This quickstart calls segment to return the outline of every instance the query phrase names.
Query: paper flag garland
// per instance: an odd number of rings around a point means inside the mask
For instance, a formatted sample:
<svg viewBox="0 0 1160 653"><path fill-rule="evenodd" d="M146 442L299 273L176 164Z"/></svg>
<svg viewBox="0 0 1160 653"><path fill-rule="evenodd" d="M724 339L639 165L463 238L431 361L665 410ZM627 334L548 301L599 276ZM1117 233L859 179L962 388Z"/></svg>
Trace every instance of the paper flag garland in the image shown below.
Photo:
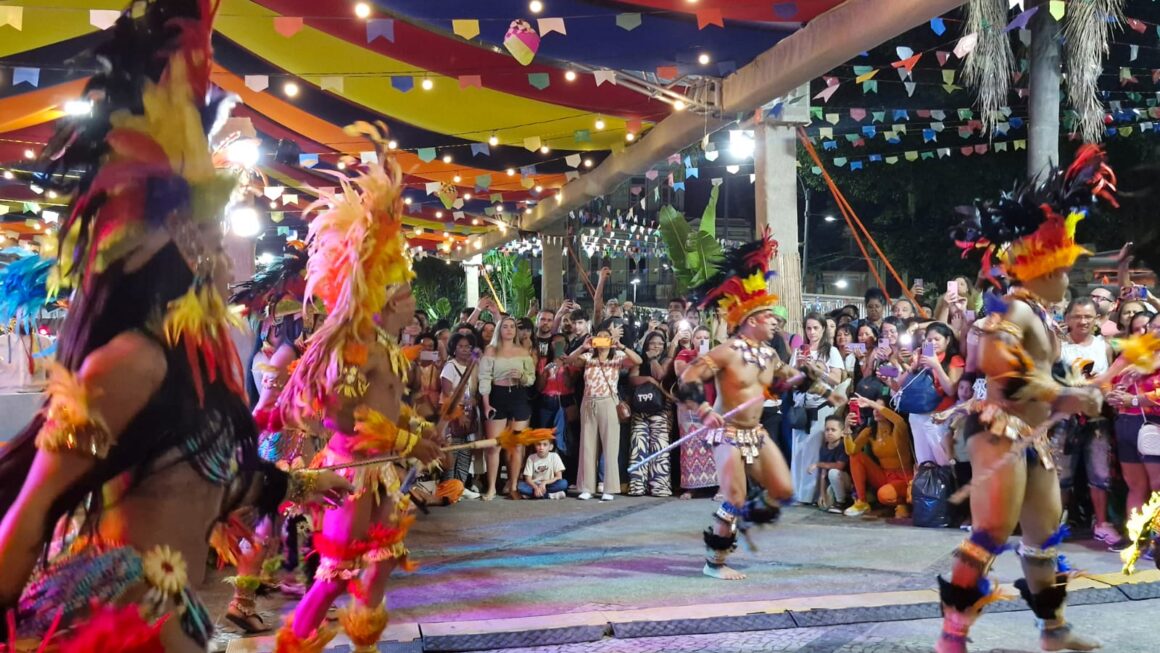
<svg viewBox="0 0 1160 653"><path fill-rule="evenodd" d="M442 183L438 191L437 195L441 201L445 209L451 209L455 202L458 196L458 189L453 184L447 183Z"/></svg>
<svg viewBox="0 0 1160 653"><path fill-rule="evenodd" d="M528 78L529 84L533 87L539 90L544 90L550 86L550 77L548 73L539 72L541 73L529 73Z"/></svg>
<svg viewBox="0 0 1160 653"><path fill-rule="evenodd" d="M268 88L269 84L269 77L266 75L246 75L244 78L244 82L247 88L256 92L260 92Z"/></svg>
<svg viewBox="0 0 1160 653"><path fill-rule="evenodd" d="M391 85L394 89L404 93L411 91L414 87L414 77L407 75L391 76Z"/></svg>
<svg viewBox="0 0 1160 653"><path fill-rule="evenodd" d="M98 29L103 30L107 29L115 24L121 13L116 10L108 10L92 9L89 13L89 17L90 25Z"/></svg>
<svg viewBox="0 0 1160 653"><path fill-rule="evenodd" d="M1026 29L1029 21L1036 13L1040 8L1036 6L1022 12L1009 22L1004 29L1004 32L1008 32L1015 29Z"/></svg>
<svg viewBox="0 0 1160 653"><path fill-rule="evenodd" d="M423 147L425 148L420 148L415 152L420 160L426 163L433 161L436 157L436 148L432 147Z"/></svg>
<svg viewBox="0 0 1160 653"><path fill-rule="evenodd" d="M962 59L974 49L977 44L978 38L978 33L971 33L960 38L953 51L956 57Z"/></svg>
<svg viewBox="0 0 1160 653"><path fill-rule="evenodd" d="M556 16L551 18L542 18L537 20L538 31L541 37L546 35L551 32L557 32L562 35L567 35L564 19Z"/></svg>
<svg viewBox="0 0 1160 653"><path fill-rule="evenodd" d="M596 86L600 87L603 83L608 82L616 84L616 73L612 70L605 69L593 71L593 73L595 80Z"/></svg>
<svg viewBox="0 0 1160 653"><path fill-rule="evenodd" d="M301 30L303 26L303 17L279 16L273 19L274 28L277 33L284 37L289 38L293 36Z"/></svg>
<svg viewBox="0 0 1160 653"><path fill-rule="evenodd" d="M542 145L541 138L538 136L531 136L525 138L523 142L524 147L529 151L535 151L540 149Z"/></svg>
<svg viewBox="0 0 1160 653"><path fill-rule="evenodd" d="M39 83L40 69L32 67L16 67L12 69L12 78L11 82L13 86L23 83L27 83L34 87L38 87Z"/></svg>
<svg viewBox="0 0 1160 653"><path fill-rule="evenodd" d="M513 20L510 25L505 35L504 46L521 65L527 66L532 62L540 46L540 36L533 31L529 23L522 20Z"/></svg>
<svg viewBox="0 0 1160 653"><path fill-rule="evenodd" d="M615 20L617 26L627 31L631 31L640 26L642 21L640 13L621 13L623 14L618 14Z"/></svg>
<svg viewBox="0 0 1160 653"><path fill-rule="evenodd" d="M565 163L571 167L576 168L580 166L582 159L581 154L572 154L565 157Z"/></svg>
<svg viewBox="0 0 1160 653"><path fill-rule="evenodd" d="M462 89L470 87L482 88L482 79L480 75L462 75L458 77L459 87Z"/></svg>
<svg viewBox="0 0 1160 653"><path fill-rule="evenodd" d="M480 22L476 19L452 19L452 30L454 34L468 40L472 39L480 34Z"/></svg>
<svg viewBox="0 0 1160 653"><path fill-rule="evenodd" d="M23 11L23 7L19 6L0 6L0 27L6 26L10 26L18 31L22 31Z"/></svg>
<svg viewBox="0 0 1160 653"><path fill-rule="evenodd" d="M329 90L339 94L343 93L344 89L344 77L340 76L323 76L320 80L320 86L321 90L325 91Z"/></svg>
<svg viewBox="0 0 1160 653"><path fill-rule="evenodd" d="M367 20L366 33L366 41L371 44L375 39L380 37L390 42L395 42L394 25L394 19L383 19L377 18Z"/></svg>
<svg viewBox="0 0 1160 653"><path fill-rule="evenodd" d="M944 21L941 17L938 17L931 19L930 24L931 29L935 34L939 36L943 35L946 31L946 27Z"/></svg>
<svg viewBox="0 0 1160 653"><path fill-rule="evenodd" d="M713 25L724 28L722 13L720 8L707 8L696 11L696 15L698 30L701 30L708 26Z"/></svg>

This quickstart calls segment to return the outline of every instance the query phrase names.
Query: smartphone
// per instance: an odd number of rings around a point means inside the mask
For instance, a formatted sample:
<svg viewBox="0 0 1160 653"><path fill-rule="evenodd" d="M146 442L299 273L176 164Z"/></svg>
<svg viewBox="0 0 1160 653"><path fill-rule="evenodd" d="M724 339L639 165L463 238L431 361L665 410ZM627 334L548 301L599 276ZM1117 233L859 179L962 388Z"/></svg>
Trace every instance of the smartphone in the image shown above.
<svg viewBox="0 0 1160 653"><path fill-rule="evenodd" d="M851 414L855 425L860 425L862 421L862 417L860 411L852 401Z"/></svg>
<svg viewBox="0 0 1160 653"><path fill-rule="evenodd" d="M594 348L608 348L612 346L612 342L611 338L605 337L596 337L591 340L591 346Z"/></svg>
<svg viewBox="0 0 1160 653"><path fill-rule="evenodd" d="M922 355L926 357L932 357L935 355L933 343L924 343L922 350Z"/></svg>
<svg viewBox="0 0 1160 653"><path fill-rule="evenodd" d="M553 344L554 358L562 358L565 354L565 343L558 341Z"/></svg>
<svg viewBox="0 0 1160 653"><path fill-rule="evenodd" d="M948 281L946 285L946 291L947 295L952 296L959 296L959 286L957 280L953 280Z"/></svg>
<svg viewBox="0 0 1160 653"><path fill-rule="evenodd" d="M967 323L973 324L977 319L977 312L973 310L966 310L964 313L964 318Z"/></svg>
<svg viewBox="0 0 1160 653"><path fill-rule="evenodd" d="M426 361L435 362L439 360L439 351L420 351L419 359L422 361Z"/></svg>
<svg viewBox="0 0 1160 653"><path fill-rule="evenodd" d="M803 341L799 349L800 353L799 355L808 357L811 353L811 349L809 344L807 341Z"/></svg>
<svg viewBox="0 0 1160 653"><path fill-rule="evenodd" d="M1142 286L1137 286L1135 289L1135 296L1140 299L1146 299L1148 295L1148 291L1146 287Z"/></svg>
<svg viewBox="0 0 1160 653"><path fill-rule="evenodd" d="M710 349L710 342L706 339L701 342L699 346L699 354L703 355L708 353Z"/></svg>
<svg viewBox="0 0 1160 653"><path fill-rule="evenodd" d="M899 336L899 345L901 349L909 350L913 344L913 335L905 333Z"/></svg>
<svg viewBox="0 0 1160 653"><path fill-rule="evenodd" d="M878 367L878 373L882 376L889 378L897 378L899 375L899 368L889 364L885 364Z"/></svg>
<svg viewBox="0 0 1160 653"><path fill-rule="evenodd" d="M924 278L915 278L914 282L914 286L917 291L921 293L924 288Z"/></svg>
<svg viewBox="0 0 1160 653"><path fill-rule="evenodd" d="M849 351L852 353L861 355L866 353L867 349L865 343L851 343L849 346Z"/></svg>

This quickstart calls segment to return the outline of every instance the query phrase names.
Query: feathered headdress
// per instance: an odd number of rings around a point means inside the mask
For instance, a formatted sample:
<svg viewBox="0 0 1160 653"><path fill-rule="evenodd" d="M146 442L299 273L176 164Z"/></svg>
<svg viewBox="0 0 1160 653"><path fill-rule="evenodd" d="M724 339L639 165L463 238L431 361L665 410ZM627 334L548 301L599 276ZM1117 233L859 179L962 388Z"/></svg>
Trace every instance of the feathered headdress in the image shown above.
<svg viewBox="0 0 1160 653"><path fill-rule="evenodd" d="M14 255L18 257L0 271L0 323L8 323L14 320L30 332L33 328L41 310L52 303L49 299L48 286L49 274L56 261L42 258L21 248L9 248L0 251L0 255Z"/></svg>
<svg viewBox="0 0 1160 653"><path fill-rule="evenodd" d="M94 51L102 69L87 83L85 96L93 103L90 115L66 119L41 155L47 166L42 178L49 186L76 194L68 216L60 225L59 279L85 293L89 280L119 262L139 261L167 239L176 245L194 277L186 293L169 303L161 324L168 346L185 349L200 397L204 375L210 383L221 377L233 391L243 394L240 365L227 329L234 321L213 279L230 268L222 244L222 221L236 183L235 175L215 169L208 137L231 102L210 88L212 23L218 3L211 0L139 0L123 13L111 30L112 38Z"/></svg>
<svg viewBox="0 0 1160 653"><path fill-rule="evenodd" d="M730 329L735 329L749 316L760 311L770 310L778 303L778 297L768 291L768 281L777 274L771 268L771 261L776 255L778 245L767 229L761 238L728 252L716 275L700 286L693 289L693 297L699 297L698 306L703 309L714 305L724 308Z"/></svg>
<svg viewBox="0 0 1160 653"><path fill-rule="evenodd" d="M996 256L1008 275L1021 280L1033 279L1074 264L1079 257L1090 253L1075 241L1076 226L1099 198L1116 208L1116 180L1101 147L1089 144L1080 147L1072 164L1065 170L1053 167L1041 181L1033 181L1002 195L998 201L976 202L973 213L954 230L953 237L966 256L970 251L981 249L984 253L984 269L989 271Z"/></svg>
<svg viewBox="0 0 1160 653"><path fill-rule="evenodd" d="M367 361L369 348L378 338L376 318L394 292L414 277L402 221L404 213L402 170L388 148L386 125L360 122L346 128L347 134L367 136L375 145L377 157L354 178L338 175L341 186L337 193L325 193L305 211L305 215L315 214L310 224L306 300L321 299L327 313L326 321L310 340L310 344L289 381L285 395L294 401L288 408L298 417L316 412L337 393L351 398L366 390L360 370ZM391 356L396 372L404 376L407 365L397 350Z"/></svg>
<svg viewBox="0 0 1160 653"><path fill-rule="evenodd" d="M283 316L301 311L305 290L305 275L307 262L306 245L298 240L286 244L283 255L263 267L250 279L235 285L229 301L231 305L242 307L243 315L258 319Z"/></svg>

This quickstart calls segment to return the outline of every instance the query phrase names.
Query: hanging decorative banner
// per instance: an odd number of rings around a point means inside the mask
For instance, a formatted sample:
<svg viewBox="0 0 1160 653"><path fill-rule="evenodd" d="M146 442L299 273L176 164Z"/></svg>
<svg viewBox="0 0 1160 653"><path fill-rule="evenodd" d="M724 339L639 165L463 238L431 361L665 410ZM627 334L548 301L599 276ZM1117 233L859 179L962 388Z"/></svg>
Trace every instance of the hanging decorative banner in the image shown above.
<svg viewBox="0 0 1160 653"><path fill-rule="evenodd" d="M411 91L414 87L414 77L407 75L391 76L391 85L394 89L404 93Z"/></svg>
<svg viewBox="0 0 1160 653"><path fill-rule="evenodd" d="M275 31L282 36L288 38L292 37L300 31L303 27L303 17L279 16L273 18L273 23Z"/></svg>
<svg viewBox="0 0 1160 653"><path fill-rule="evenodd" d="M940 50L935 53L940 66L945 66L948 60L951 53L946 51L942 51Z"/></svg>
<svg viewBox="0 0 1160 653"><path fill-rule="evenodd" d="M593 72L596 84L599 88L606 81L616 85L616 73L612 70L605 69L601 70L597 70Z"/></svg>
<svg viewBox="0 0 1160 653"><path fill-rule="evenodd" d="M481 155L488 156L490 155L490 146L486 143L471 143L470 148L473 157Z"/></svg>
<svg viewBox="0 0 1160 653"><path fill-rule="evenodd" d="M572 154L565 157L565 163L571 167L577 168L581 165L582 159L581 154Z"/></svg>
<svg viewBox="0 0 1160 653"><path fill-rule="evenodd" d="M480 34L480 22L476 19L452 19L452 30L454 34L468 40L471 40Z"/></svg>
<svg viewBox="0 0 1160 653"><path fill-rule="evenodd" d="M946 32L946 27L944 21L941 17L938 17L931 19L930 24L931 29L936 35L941 36Z"/></svg>
<svg viewBox="0 0 1160 653"><path fill-rule="evenodd" d="M271 211L269 215L272 222L277 223L281 223L284 219L284 211Z"/></svg>
<svg viewBox="0 0 1160 653"><path fill-rule="evenodd" d="M89 19L90 25L100 30L105 30L114 25L120 16L120 12L116 10L111 10L91 9L89 12Z"/></svg>
<svg viewBox="0 0 1160 653"><path fill-rule="evenodd" d="M290 204L298 204L298 194L284 194L281 198L281 202L283 206Z"/></svg>
<svg viewBox="0 0 1160 653"><path fill-rule="evenodd" d="M432 147L425 147L417 149L416 154L421 161L425 163L429 163L435 159L437 154L436 149Z"/></svg>
<svg viewBox="0 0 1160 653"><path fill-rule="evenodd" d="M319 158L318 154L299 154L299 165L303 167L310 168L316 166L319 162Z"/></svg>
<svg viewBox="0 0 1160 653"><path fill-rule="evenodd" d="M320 86L321 90L326 91L328 90L340 94L344 92L344 76L323 76L320 80Z"/></svg>
<svg viewBox="0 0 1160 653"><path fill-rule="evenodd" d="M707 8L695 11L698 26L698 30L702 30L708 26L713 25L724 28L723 18L721 9L717 8Z"/></svg>
<svg viewBox="0 0 1160 653"><path fill-rule="evenodd" d="M425 189L427 196L438 192L441 186L441 183L436 181L437 182L429 182L425 183Z"/></svg>
<svg viewBox="0 0 1160 653"><path fill-rule="evenodd" d="M863 83L862 86L864 94L877 93L878 89L878 80L870 80Z"/></svg>
<svg viewBox="0 0 1160 653"><path fill-rule="evenodd" d="M641 13L622 13L617 15L615 21L617 26L627 31L631 31L641 25L642 22Z"/></svg>
<svg viewBox="0 0 1160 653"><path fill-rule="evenodd" d="M263 190L263 195L270 200L277 200L285 191L285 186L266 186Z"/></svg>
<svg viewBox="0 0 1160 653"><path fill-rule="evenodd" d="M679 75L679 70L677 66L667 66L658 66L656 69L656 74L659 79L668 80L675 80Z"/></svg>
<svg viewBox="0 0 1160 653"><path fill-rule="evenodd" d="M360 162L365 165L370 165L377 164L379 161L377 152L373 151L363 151L359 153Z"/></svg>
<svg viewBox="0 0 1160 653"><path fill-rule="evenodd" d="M851 118L855 120L860 122L866 118L867 114L866 109L862 108L850 108L850 114Z"/></svg>
<svg viewBox="0 0 1160 653"><path fill-rule="evenodd" d="M953 52L957 58L962 59L973 50L977 44L978 38L978 33L971 33L960 38L953 51Z"/></svg>
<svg viewBox="0 0 1160 653"><path fill-rule="evenodd" d="M480 75L462 75L457 78L461 89L471 87L482 88L482 79Z"/></svg>
<svg viewBox="0 0 1160 653"><path fill-rule="evenodd" d="M269 84L269 77L266 75L246 75L244 78L244 82L247 88L256 92L261 92L268 88Z"/></svg>
<svg viewBox="0 0 1160 653"><path fill-rule="evenodd" d="M521 65L527 66L532 62L540 46L540 38L532 29L528 22L521 20L513 20L510 25L505 35L504 46Z"/></svg>
<svg viewBox="0 0 1160 653"><path fill-rule="evenodd" d="M878 74L879 70L868 66L853 66L853 69L856 75L855 82L858 83L862 83L873 79Z"/></svg>
<svg viewBox="0 0 1160 653"><path fill-rule="evenodd" d="M543 90L549 87L550 83L550 78L548 73L539 72L541 73L529 73L528 78L529 84L533 87L539 90Z"/></svg>
<svg viewBox="0 0 1160 653"><path fill-rule="evenodd" d="M448 183L444 183L440 185L437 195L441 201L445 209L451 209L455 203L458 196L458 189L452 184Z"/></svg>
<svg viewBox="0 0 1160 653"><path fill-rule="evenodd" d="M33 67L16 67L12 69L12 85L15 86L23 83L27 83L35 88L39 86L40 69Z"/></svg>
<svg viewBox="0 0 1160 653"><path fill-rule="evenodd" d="M537 136L531 136L525 138L523 142L524 147L529 151L535 151L540 149L542 145L541 137Z"/></svg>
<svg viewBox="0 0 1160 653"><path fill-rule="evenodd" d="M1017 29L1027 29L1029 21L1037 12L1040 6L1036 6L1022 12L1009 22L1003 31L1008 32Z"/></svg>
<svg viewBox="0 0 1160 653"><path fill-rule="evenodd" d="M651 169L645 172L645 178L651 181L656 180L659 174L657 170Z"/></svg>
<svg viewBox="0 0 1160 653"><path fill-rule="evenodd" d="M909 97L912 97L916 88L916 83L912 81L907 81L903 83Z"/></svg>
<svg viewBox="0 0 1160 653"><path fill-rule="evenodd" d="M18 31L22 31L23 11L23 7L19 6L0 6L0 27L6 26L10 26Z"/></svg>
<svg viewBox="0 0 1160 653"><path fill-rule="evenodd" d="M1066 14L1066 4L1064 0L1049 0L1049 11L1053 18L1054 18L1058 21L1063 19Z"/></svg>
<svg viewBox="0 0 1160 653"><path fill-rule="evenodd" d="M825 80L827 86L813 97L813 99L820 99L824 102L828 102L834 93L838 90L840 83L838 79L834 77L826 77Z"/></svg>
<svg viewBox="0 0 1160 653"><path fill-rule="evenodd" d="M574 143L580 143L591 142L591 137L590 130L574 130Z"/></svg>
<svg viewBox="0 0 1160 653"><path fill-rule="evenodd" d="M922 53L920 53L906 58L900 61L895 62L891 64L895 69L905 70L908 74L912 73L915 66L922 57Z"/></svg>
<svg viewBox="0 0 1160 653"><path fill-rule="evenodd" d="M367 43L371 43L377 38L383 38L388 41L393 43L395 42L394 23L394 19L385 18L367 19L366 32L366 39Z"/></svg>
<svg viewBox="0 0 1160 653"><path fill-rule="evenodd" d="M557 32L562 35L567 35L564 19L559 17L545 18L537 19L537 25L540 37L544 36L551 32Z"/></svg>
<svg viewBox="0 0 1160 653"><path fill-rule="evenodd" d="M475 176L475 187L478 189L485 190L489 188L492 182L492 174L483 174Z"/></svg>

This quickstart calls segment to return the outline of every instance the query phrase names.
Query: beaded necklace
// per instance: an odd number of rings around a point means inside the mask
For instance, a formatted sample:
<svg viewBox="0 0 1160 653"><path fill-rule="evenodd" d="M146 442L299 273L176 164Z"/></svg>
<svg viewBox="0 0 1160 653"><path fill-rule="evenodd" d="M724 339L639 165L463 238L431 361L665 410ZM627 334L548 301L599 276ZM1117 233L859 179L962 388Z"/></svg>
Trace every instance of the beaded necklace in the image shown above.
<svg viewBox="0 0 1160 653"><path fill-rule="evenodd" d="M731 348L738 352L746 364L757 366L759 370L764 371L768 366L775 356L775 352L773 348L763 343L754 342L742 336L738 336L731 344Z"/></svg>

